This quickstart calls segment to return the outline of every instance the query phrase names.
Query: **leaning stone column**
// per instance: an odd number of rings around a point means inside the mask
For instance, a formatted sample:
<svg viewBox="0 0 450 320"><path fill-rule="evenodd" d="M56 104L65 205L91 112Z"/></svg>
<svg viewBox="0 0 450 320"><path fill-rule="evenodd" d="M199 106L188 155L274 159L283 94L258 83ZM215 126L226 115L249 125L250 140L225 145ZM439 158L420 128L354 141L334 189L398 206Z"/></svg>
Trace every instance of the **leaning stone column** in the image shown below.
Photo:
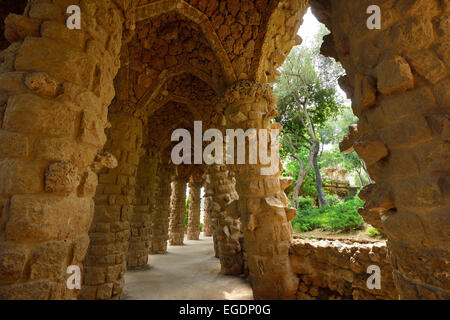
<svg viewBox="0 0 450 320"><path fill-rule="evenodd" d="M200 219L201 193L202 181L203 179L201 174L197 172L190 176L189 189L189 210L188 219L187 240L199 240L200 230Z"/></svg>
<svg viewBox="0 0 450 320"><path fill-rule="evenodd" d="M187 177L184 175L175 175L172 185L171 208L170 216L169 233L169 241L170 245L183 245L184 241L184 222L186 210L186 197Z"/></svg>
<svg viewBox="0 0 450 320"><path fill-rule="evenodd" d="M67 288L66 283L68 266L79 267L83 272L81 264L86 254L89 242L88 232L94 212L93 197L98 180L92 166L105 141L104 129L107 123L106 115L114 94L113 81L119 67L118 59L122 35L122 12L111 2L92 2L88 10L82 5L83 25L82 30L69 30L65 24L67 1L34 0L28 2L24 15L9 15L5 30L5 37L12 44L0 53L0 299L71 299L76 297L80 290ZM104 19L94 12L108 12L109 19Z"/></svg>
<svg viewBox="0 0 450 320"><path fill-rule="evenodd" d="M293 273L289 259L289 245L292 238L292 227L289 220L293 219L295 212L286 207L286 197L280 185L280 175L278 164L274 173L261 171L264 166L258 160L257 164L248 164L248 154L249 148L246 144L246 164L236 166L236 186L239 196L238 202L233 203L234 209L239 212L243 226L244 238L244 248L247 255L247 260L249 271L249 278L256 299L287 299L294 298L298 285L298 277ZM258 133L263 129L271 129L270 119L276 115L275 99L270 86L246 80L233 84L227 91L223 101L227 106L226 112L227 126L234 129L256 129Z"/></svg>
<svg viewBox="0 0 450 320"><path fill-rule="evenodd" d="M170 208L171 188L171 184L170 182L173 169L172 165L160 163L158 171L158 181L155 202L155 212L153 217L152 232L152 244L150 253L155 254L161 254L167 252L167 242L169 238L169 220Z"/></svg>
<svg viewBox="0 0 450 320"><path fill-rule="evenodd" d="M238 198L238 195L235 188L235 179L232 174L225 165L213 165L210 170L211 174L211 183L214 190L214 194L212 198L214 214L216 218L216 228L215 232L217 240L218 249L221 266L221 273L229 275L240 275L243 271L243 260L240 242L241 233L240 228L240 222L238 217L230 216L226 210L227 206Z"/></svg>

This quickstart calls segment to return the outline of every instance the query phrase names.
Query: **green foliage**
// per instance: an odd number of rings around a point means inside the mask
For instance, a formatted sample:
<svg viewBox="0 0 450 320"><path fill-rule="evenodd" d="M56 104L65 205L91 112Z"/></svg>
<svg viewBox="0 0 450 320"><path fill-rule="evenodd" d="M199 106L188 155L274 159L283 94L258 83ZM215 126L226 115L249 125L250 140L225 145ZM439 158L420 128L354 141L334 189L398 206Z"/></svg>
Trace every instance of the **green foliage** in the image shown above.
<svg viewBox="0 0 450 320"><path fill-rule="evenodd" d="M334 206L340 204L338 203L342 203L341 199L336 195L332 195L326 194L325 198L326 198L327 201L329 206Z"/></svg>
<svg viewBox="0 0 450 320"><path fill-rule="evenodd" d="M377 229L371 226L368 229L367 227L366 233L370 235L370 236L377 237L382 235Z"/></svg>
<svg viewBox="0 0 450 320"><path fill-rule="evenodd" d="M308 211L314 208L315 206L314 200L310 197L299 197L298 200L299 207L299 211L304 211L302 212Z"/></svg>
<svg viewBox="0 0 450 320"><path fill-rule="evenodd" d="M329 231L341 231L346 232L360 228L364 225L364 221L358 213L358 208L364 206L364 201L363 201L357 197L355 197L345 202L332 206L328 206L320 208L307 209L299 209L298 214L292 222L294 230L305 232L320 228Z"/></svg>

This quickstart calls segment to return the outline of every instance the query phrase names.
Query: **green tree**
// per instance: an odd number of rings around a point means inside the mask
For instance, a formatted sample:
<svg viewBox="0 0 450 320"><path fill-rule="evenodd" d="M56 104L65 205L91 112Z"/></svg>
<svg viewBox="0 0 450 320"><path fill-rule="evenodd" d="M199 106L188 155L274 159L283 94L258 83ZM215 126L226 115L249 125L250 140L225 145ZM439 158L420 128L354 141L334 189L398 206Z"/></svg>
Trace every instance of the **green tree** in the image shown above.
<svg viewBox="0 0 450 320"><path fill-rule="evenodd" d="M281 75L275 87L275 93L277 97L278 108L281 112L276 120L282 124L283 128L281 137L284 148L281 154L297 160L299 172L293 190L293 205L298 208L298 197L300 189L306 176L312 167L314 168L317 196L320 206L326 206L327 202L322 187L322 179L319 167L319 161L322 143L318 130L331 118L335 117L341 108L342 103L337 93L337 80L343 73L342 67L332 59L320 55L320 48L323 36L327 33L326 27L322 27L312 47L298 47L293 49L281 69ZM307 156L302 158L302 150L307 150Z"/></svg>
<svg viewBox="0 0 450 320"><path fill-rule="evenodd" d="M342 154L339 149L338 145L348 131L349 126L356 123L358 119L353 113L350 107L343 107L338 117L328 121L318 130L323 143L326 144L332 145L332 148L324 152L321 157L320 166L323 167L329 167L347 170L350 173L354 173L358 178L361 187L362 187L371 182L364 161L359 157L355 151L346 154Z"/></svg>

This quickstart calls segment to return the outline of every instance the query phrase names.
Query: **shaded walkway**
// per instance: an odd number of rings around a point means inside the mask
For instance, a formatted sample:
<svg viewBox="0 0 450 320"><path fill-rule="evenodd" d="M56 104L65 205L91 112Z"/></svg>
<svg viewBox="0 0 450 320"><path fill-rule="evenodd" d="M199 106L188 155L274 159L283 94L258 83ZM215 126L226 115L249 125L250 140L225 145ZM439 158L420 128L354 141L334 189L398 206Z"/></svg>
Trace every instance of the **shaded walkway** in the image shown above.
<svg viewBox="0 0 450 320"><path fill-rule="evenodd" d="M245 280L238 277L221 275L219 259L214 257L214 253L212 237L201 237L199 241L185 240L185 246L169 246L167 254L149 256L150 269L135 271L126 271L124 293L122 299L175 300L215 300L220 299L231 300L240 299L247 300L253 298L250 286Z"/></svg>

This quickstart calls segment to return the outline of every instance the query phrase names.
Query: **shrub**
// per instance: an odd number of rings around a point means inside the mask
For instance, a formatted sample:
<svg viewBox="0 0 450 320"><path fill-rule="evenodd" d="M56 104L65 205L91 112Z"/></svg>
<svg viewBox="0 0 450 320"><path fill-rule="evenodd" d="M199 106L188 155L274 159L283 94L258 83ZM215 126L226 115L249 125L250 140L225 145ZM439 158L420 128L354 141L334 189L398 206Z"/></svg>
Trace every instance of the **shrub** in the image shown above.
<svg viewBox="0 0 450 320"><path fill-rule="evenodd" d="M315 208L315 204L314 199L313 199L309 197L304 197L300 196L298 199L299 208L298 210L303 212L304 211L308 211L314 208Z"/></svg>
<svg viewBox="0 0 450 320"><path fill-rule="evenodd" d="M366 233L373 237L378 237L382 235L377 229L371 226L367 228Z"/></svg>
<svg viewBox="0 0 450 320"><path fill-rule="evenodd" d="M342 203L342 200L336 195L332 195L326 194L325 197L327 201L329 206L334 206L340 203Z"/></svg>
<svg viewBox="0 0 450 320"><path fill-rule="evenodd" d="M303 232L321 228L325 230L340 231L349 231L361 228L364 224L364 221L358 213L358 208L362 206L365 203L357 197L355 197L345 202L332 206L328 206L320 208L313 208L309 210L298 210L298 214L292 223L294 230Z"/></svg>

